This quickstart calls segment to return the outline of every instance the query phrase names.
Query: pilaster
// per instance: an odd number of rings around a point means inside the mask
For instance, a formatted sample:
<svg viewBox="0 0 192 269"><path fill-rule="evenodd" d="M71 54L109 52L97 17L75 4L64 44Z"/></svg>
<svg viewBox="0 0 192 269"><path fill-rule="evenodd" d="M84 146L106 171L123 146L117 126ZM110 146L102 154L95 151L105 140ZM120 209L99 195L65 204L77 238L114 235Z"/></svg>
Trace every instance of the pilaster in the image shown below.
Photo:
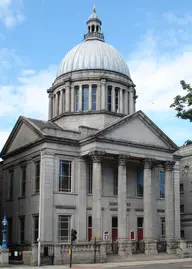
<svg viewBox="0 0 192 269"><path fill-rule="evenodd" d="M58 116L59 112L58 99L58 91L55 96L56 96L55 99L55 116Z"/></svg>
<svg viewBox="0 0 192 269"><path fill-rule="evenodd" d="M75 90L74 86L72 87L71 88L71 112L74 112L75 110Z"/></svg>
<svg viewBox="0 0 192 269"><path fill-rule="evenodd" d="M63 112L63 90L60 91L60 96L59 109L59 114L62 114Z"/></svg>
<svg viewBox="0 0 192 269"><path fill-rule="evenodd" d="M105 152L101 151L92 151L94 152L90 152L89 156L92 158L93 164L93 173L92 178L93 182L92 187L92 197L93 201L92 210L92 235L97 237L98 240L102 240L102 216L101 205L102 185L102 169L101 162L105 154Z"/></svg>
<svg viewBox="0 0 192 269"><path fill-rule="evenodd" d="M128 92L129 91L125 90L124 95L124 114L128 115Z"/></svg>
<svg viewBox="0 0 192 269"><path fill-rule="evenodd" d="M66 110L64 111L69 112L70 112L70 106L71 102L70 97L70 82L66 82L65 85L65 90L66 98L65 102L66 102L65 106Z"/></svg>
<svg viewBox="0 0 192 269"><path fill-rule="evenodd" d="M49 121L53 116L53 94L51 93L49 93L49 104L48 117Z"/></svg>
<svg viewBox="0 0 192 269"><path fill-rule="evenodd" d="M80 83L79 88L79 111L82 111L82 86Z"/></svg>

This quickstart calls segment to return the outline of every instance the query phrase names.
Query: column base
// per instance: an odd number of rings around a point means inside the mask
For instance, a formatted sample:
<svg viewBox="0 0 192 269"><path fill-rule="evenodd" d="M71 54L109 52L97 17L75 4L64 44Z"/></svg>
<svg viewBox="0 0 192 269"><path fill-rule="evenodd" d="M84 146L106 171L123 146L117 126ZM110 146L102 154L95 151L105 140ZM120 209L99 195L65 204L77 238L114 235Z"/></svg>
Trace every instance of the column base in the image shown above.
<svg viewBox="0 0 192 269"><path fill-rule="evenodd" d="M122 241L118 242L118 255L121 257L126 257L132 255L132 242L128 241Z"/></svg>
<svg viewBox="0 0 192 269"><path fill-rule="evenodd" d="M2 267L6 267L9 266L9 249L2 249L1 253L0 257L1 255L1 264L0 264Z"/></svg>
<svg viewBox="0 0 192 269"><path fill-rule="evenodd" d="M145 243L145 254L148 255L156 255L158 253L157 250L157 243L154 239L153 241L144 241Z"/></svg>
<svg viewBox="0 0 192 269"><path fill-rule="evenodd" d="M176 254L177 247L178 243L174 240L166 240L166 252L169 254Z"/></svg>

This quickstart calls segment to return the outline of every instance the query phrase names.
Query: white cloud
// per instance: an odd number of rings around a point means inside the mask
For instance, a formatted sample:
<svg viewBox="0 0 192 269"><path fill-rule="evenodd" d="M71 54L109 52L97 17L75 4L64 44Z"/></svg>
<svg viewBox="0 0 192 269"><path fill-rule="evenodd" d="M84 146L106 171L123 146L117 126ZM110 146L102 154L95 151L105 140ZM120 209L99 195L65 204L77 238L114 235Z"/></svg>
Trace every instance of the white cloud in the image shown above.
<svg viewBox="0 0 192 269"><path fill-rule="evenodd" d="M21 22L24 20L24 16L22 13L22 0L0 0L0 21L6 26L4 27L10 28L14 27L16 24Z"/></svg>
<svg viewBox="0 0 192 269"><path fill-rule="evenodd" d="M171 12L166 12L164 15L164 17L168 22L177 24L181 26L185 26L191 24L192 22L192 14L190 13L182 14L182 16L179 16Z"/></svg>

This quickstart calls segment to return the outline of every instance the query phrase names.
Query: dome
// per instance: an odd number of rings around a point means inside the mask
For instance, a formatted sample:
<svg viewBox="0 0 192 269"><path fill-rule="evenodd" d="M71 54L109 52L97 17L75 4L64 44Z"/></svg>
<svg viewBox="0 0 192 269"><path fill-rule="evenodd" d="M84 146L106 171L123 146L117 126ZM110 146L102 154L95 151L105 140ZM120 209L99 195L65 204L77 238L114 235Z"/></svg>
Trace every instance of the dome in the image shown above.
<svg viewBox="0 0 192 269"><path fill-rule="evenodd" d="M87 40L73 48L73 49L69 51L63 59L58 69L57 73L57 77L66 73L74 71L83 70L88 70L97 69L103 70L114 71L125 75L130 77L129 69L126 63L123 59L120 54L115 48L108 44L102 41L95 39L91 40Z"/></svg>

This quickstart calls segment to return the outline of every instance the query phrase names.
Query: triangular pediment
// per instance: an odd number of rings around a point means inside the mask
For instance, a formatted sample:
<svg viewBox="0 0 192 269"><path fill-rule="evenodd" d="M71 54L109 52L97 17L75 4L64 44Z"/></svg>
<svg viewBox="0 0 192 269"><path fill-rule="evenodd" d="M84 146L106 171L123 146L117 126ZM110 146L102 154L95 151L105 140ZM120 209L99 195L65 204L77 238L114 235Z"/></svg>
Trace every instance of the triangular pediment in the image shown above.
<svg viewBox="0 0 192 269"><path fill-rule="evenodd" d="M42 134L32 126L30 124L24 117L20 117L14 127L2 151L1 155L4 155L31 144L41 139L42 139Z"/></svg>
<svg viewBox="0 0 192 269"><path fill-rule="evenodd" d="M169 149L174 151L178 149L177 145L162 131L141 111L139 111L123 118L110 124L108 127L104 128L96 133L95 134L96 137L101 137L103 138L117 140L141 145L152 146L159 148Z"/></svg>

